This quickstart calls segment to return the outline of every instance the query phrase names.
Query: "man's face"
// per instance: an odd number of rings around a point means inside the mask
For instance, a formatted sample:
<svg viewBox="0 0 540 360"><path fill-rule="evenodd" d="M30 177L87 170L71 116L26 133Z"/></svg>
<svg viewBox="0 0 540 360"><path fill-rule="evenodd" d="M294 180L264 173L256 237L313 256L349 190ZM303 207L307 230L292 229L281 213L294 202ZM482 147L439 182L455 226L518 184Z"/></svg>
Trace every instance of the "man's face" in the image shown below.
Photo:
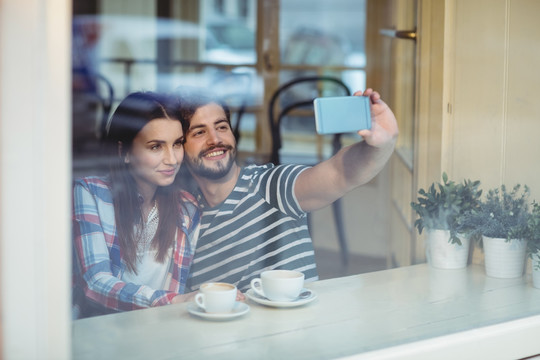
<svg viewBox="0 0 540 360"><path fill-rule="evenodd" d="M189 169L194 176L204 178L217 180L228 174L236 158L236 142L225 113L222 107L215 103L210 103L197 109L190 122L190 126L186 136L186 141L184 145L185 153L185 160Z"/></svg>

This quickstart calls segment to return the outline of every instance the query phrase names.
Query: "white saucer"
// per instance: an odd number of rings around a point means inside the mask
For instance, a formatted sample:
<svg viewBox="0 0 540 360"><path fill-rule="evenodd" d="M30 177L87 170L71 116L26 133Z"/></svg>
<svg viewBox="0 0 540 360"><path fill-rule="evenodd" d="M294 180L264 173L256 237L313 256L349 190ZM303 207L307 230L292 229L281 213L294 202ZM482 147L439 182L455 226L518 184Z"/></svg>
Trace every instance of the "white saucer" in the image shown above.
<svg viewBox="0 0 540 360"><path fill-rule="evenodd" d="M268 306L285 308L286 307L295 307L304 305L311 302L317 298L316 293L311 290L303 288L301 292L309 292L309 295L306 297L299 298L292 301L272 301L255 293L252 288L248 290L245 294L249 299L257 303Z"/></svg>
<svg viewBox="0 0 540 360"><path fill-rule="evenodd" d="M229 313L207 313L196 304L194 303L190 303L187 308L188 312L192 314L206 319L213 320L228 320L239 317L249 312L250 306L242 302L236 302L233 310Z"/></svg>

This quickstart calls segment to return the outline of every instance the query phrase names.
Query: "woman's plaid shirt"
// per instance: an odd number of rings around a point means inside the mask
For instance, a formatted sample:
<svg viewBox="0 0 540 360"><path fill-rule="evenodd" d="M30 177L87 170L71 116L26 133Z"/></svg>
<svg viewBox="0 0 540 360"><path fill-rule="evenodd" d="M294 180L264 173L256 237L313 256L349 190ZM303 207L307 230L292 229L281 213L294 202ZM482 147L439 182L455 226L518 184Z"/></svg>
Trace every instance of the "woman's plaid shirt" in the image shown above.
<svg viewBox="0 0 540 360"><path fill-rule="evenodd" d="M77 318L119 311L124 311L169 304L176 295L184 293L186 283L193 257L196 230L199 225L200 215L196 201L192 195L183 191L178 192L180 212L181 216L178 221L177 236L174 246L171 264L167 275L166 290L156 290L143 285L121 282L122 273L127 269L119 246L109 178L95 177L88 177L77 181L74 186L73 209L73 317Z"/></svg>

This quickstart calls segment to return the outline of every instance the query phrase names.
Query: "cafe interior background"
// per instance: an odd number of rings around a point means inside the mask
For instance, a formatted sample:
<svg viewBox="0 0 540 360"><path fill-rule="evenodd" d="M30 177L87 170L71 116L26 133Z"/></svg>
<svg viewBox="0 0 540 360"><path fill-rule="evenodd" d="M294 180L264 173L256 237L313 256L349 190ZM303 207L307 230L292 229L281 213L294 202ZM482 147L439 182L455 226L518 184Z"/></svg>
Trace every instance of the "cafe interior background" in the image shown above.
<svg viewBox="0 0 540 360"><path fill-rule="evenodd" d="M70 185L73 177L102 171L103 159L95 154L109 115L125 94L137 90L171 90L179 86L206 86L230 100L234 122L240 117L240 158L245 163L266 161L273 147L267 107L275 90L286 81L305 76L331 76L339 79L352 91L373 87L395 112L401 131L394 155L383 171L371 182L347 195L341 203L345 244L340 242L331 206L312 214L312 232L322 278L425 263L423 237L417 234L410 202L415 200L418 190L440 180L442 171L455 180L479 179L484 189L520 183L530 186L532 199L540 200L539 142L540 124L540 73L535 69L540 59L540 28L536 19L540 6L537 0L308 0L189 0L97 0L87 1L1 0L0 5L0 133L1 139L0 188L1 342L4 358L70 358ZM301 111L284 120L281 158L326 157L332 153L332 138L313 135L313 127ZM344 145L358 140L355 134L342 136ZM314 94L315 87L304 86L300 91ZM299 95L292 92L282 105ZM481 252L472 261L482 262Z"/></svg>

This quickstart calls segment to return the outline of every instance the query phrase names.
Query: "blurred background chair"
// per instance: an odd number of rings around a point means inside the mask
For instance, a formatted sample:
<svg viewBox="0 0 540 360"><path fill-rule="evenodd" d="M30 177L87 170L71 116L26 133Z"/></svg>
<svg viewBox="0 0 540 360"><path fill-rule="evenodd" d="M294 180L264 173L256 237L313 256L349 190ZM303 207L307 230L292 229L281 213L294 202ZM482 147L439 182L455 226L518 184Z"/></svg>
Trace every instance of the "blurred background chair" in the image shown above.
<svg viewBox="0 0 540 360"><path fill-rule="evenodd" d="M247 107L251 101L245 92L251 87L252 81L252 74L241 72L227 72L225 73L219 73L214 81L213 92L218 94L221 98L229 107L231 114L231 125L237 144L240 142L241 136L240 130L242 117L244 116Z"/></svg>
<svg viewBox="0 0 540 360"><path fill-rule="evenodd" d="M328 157L337 153L342 148L342 134L335 134L331 136L331 150L327 157L324 153L324 136L316 135L313 107L313 100L318 97L333 96L350 96L351 92L346 84L338 78L330 76L308 76L293 79L279 86L270 99L268 110L268 117L270 124L272 143L272 151L269 160L276 165L287 163L303 164L312 166ZM282 151L284 134L290 135L294 133L296 129L300 133L311 133L317 145L317 151L310 153L302 151L298 154ZM332 205L333 215L343 264L348 264L348 249L343 220L341 199L337 199ZM289 122L285 131L284 122ZM308 222L311 223L311 218L308 213Z"/></svg>
<svg viewBox="0 0 540 360"><path fill-rule="evenodd" d="M85 174L102 171L104 167L104 162L102 157L100 143L106 134L107 124L112 108L114 100L114 92L112 84L107 78L100 74L74 69L72 73L72 115L73 121L72 136L73 158L73 167L74 175Z"/></svg>

